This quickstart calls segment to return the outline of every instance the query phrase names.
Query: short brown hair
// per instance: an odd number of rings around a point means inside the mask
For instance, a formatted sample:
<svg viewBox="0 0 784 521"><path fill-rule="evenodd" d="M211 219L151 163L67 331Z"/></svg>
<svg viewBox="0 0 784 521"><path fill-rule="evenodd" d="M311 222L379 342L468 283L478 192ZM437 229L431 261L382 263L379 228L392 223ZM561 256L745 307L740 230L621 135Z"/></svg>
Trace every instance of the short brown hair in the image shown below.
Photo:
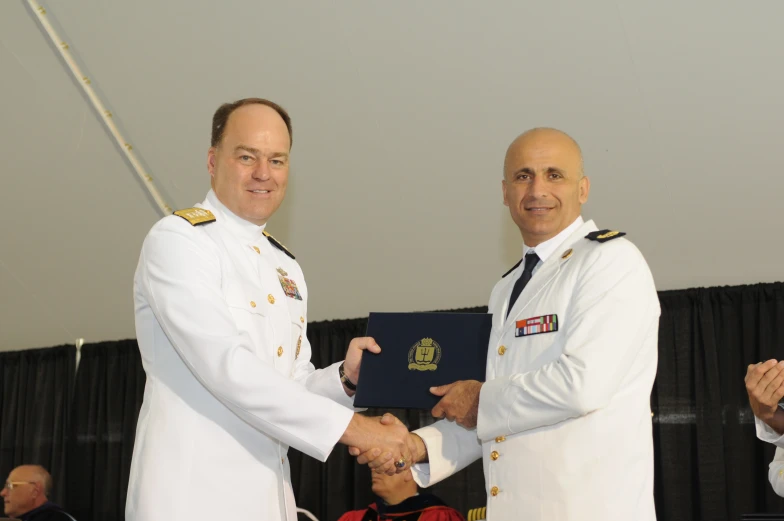
<svg viewBox="0 0 784 521"><path fill-rule="evenodd" d="M260 98L246 98L230 103L225 103L218 108L214 114L212 123L211 146L214 147L218 145L222 139L227 121L232 113L237 109L243 106L253 104L258 104L267 106L273 109L280 115L287 127L290 139L290 148L293 143L293 136L291 119L286 110L279 105L271 101Z"/></svg>

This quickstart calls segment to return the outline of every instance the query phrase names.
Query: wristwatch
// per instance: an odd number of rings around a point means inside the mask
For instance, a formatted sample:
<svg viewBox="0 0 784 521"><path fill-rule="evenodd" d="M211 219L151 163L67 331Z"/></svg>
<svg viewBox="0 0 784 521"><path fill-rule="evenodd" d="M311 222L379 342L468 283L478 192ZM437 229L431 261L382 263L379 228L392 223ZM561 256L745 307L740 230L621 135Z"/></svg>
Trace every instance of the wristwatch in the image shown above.
<svg viewBox="0 0 784 521"><path fill-rule="evenodd" d="M340 380L345 387L351 391L356 391L357 388L355 384L351 382L344 372L344 361L339 367L339 372Z"/></svg>

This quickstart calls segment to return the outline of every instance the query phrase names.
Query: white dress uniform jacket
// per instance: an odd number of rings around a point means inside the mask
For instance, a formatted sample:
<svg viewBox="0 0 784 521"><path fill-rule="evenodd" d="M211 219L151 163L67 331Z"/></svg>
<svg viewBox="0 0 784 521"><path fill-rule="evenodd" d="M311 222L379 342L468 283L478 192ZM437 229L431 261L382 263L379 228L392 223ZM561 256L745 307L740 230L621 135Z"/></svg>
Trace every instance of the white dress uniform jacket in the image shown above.
<svg viewBox="0 0 784 521"><path fill-rule="evenodd" d="M773 444L777 447L773 459L769 465L769 471L768 475L770 484L777 495L784 497L784 436L780 435L772 429L759 418L755 417L756 430L757 436L760 440Z"/></svg>
<svg viewBox="0 0 784 521"><path fill-rule="evenodd" d="M488 350L486 382L481 389L477 428L471 431L444 420L417 431L428 447L429 464L414 465L415 478L421 486L433 485L482 456L487 493L487 519L538 521L655 521L653 493L653 449L650 395L656 372L659 302L650 271L639 250L623 237L601 242L584 238L597 227L591 221L576 225L551 256L542 262L506 317L512 287L523 271L523 262L494 286L488 306L494 318ZM555 315L558 330L520 336L517 321Z"/></svg>
<svg viewBox="0 0 784 521"><path fill-rule="evenodd" d="M306 335L307 290L299 264L269 241L260 227L234 216L211 191L200 207L213 212L216 221L195 226L179 216L168 216L156 223L145 239L134 281L134 296L137 337L147 379L136 434L126 508L126 521L297 520L286 454L289 445L324 462L352 418L352 403L339 381L337 364L316 372L310 361L311 350ZM299 298L289 285L289 297L284 290L282 278L295 283Z"/></svg>

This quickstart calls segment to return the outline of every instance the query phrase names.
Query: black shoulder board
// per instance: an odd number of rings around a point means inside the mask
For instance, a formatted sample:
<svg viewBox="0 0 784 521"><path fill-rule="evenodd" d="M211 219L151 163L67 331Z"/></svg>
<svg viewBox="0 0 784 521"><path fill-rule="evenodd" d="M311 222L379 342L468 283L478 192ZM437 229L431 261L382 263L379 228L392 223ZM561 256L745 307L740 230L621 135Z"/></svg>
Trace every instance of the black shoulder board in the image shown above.
<svg viewBox="0 0 784 521"><path fill-rule="evenodd" d="M597 241L601 243L609 241L626 235L626 233L615 230L603 229L605 230L600 230L589 233L585 238L590 240Z"/></svg>
<svg viewBox="0 0 784 521"><path fill-rule="evenodd" d="M287 255L293 259L295 259L295 256L281 243L277 240L270 234L264 230L263 235L276 247L282 251Z"/></svg>
<svg viewBox="0 0 784 521"><path fill-rule="evenodd" d="M521 263L523 259L521 258L517 263L502 276L502 278L504 278L518 267Z"/></svg>
<svg viewBox="0 0 784 521"><path fill-rule="evenodd" d="M200 225L216 221L214 214L210 211L202 208L195 207L175 211L173 214L186 220L193 226Z"/></svg>

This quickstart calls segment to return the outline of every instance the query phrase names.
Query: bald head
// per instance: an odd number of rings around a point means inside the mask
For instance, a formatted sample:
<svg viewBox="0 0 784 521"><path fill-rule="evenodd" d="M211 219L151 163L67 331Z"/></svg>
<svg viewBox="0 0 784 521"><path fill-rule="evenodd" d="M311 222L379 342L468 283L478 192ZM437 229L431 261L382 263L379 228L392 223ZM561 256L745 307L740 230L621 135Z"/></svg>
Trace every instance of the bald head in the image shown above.
<svg viewBox="0 0 784 521"><path fill-rule="evenodd" d="M557 129L545 127L540 127L531 129L519 135L509 146L505 157L504 168L505 177L511 165L520 154L527 151L545 147L557 147L564 159L577 165L576 170L582 176L584 172L582 152L578 144L571 136L564 132Z"/></svg>
<svg viewBox="0 0 784 521"><path fill-rule="evenodd" d="M7 479L7 483L0 493L3 499L4 512L7 517L16 518L39 507L47 502L52 486L52 480L50 474L42 467L38 465L22 465L12 470Z"/></svg>
<svg viewBox="0 0 784 521"><path fill-rule="evenodd" d="M564 132L550 128L535 128L520 135L510 145L505 156L502 186L505 205L509 207L512 219L517 225L527 246L534 247L552 238L576 221L581 212L581 205L587 201L590 185L588 178L584 176L582 153L576 141Z"/></svg>
<svg viewBox="0 0 784 521"><path fill-rule="evenodd" d="M52 483L52 479L50 474L46 469L39 465L22 465L13 470L11 474L14 478L14 480L32 482L41 485L43 491L46 496L51 495Z"/></svg>

